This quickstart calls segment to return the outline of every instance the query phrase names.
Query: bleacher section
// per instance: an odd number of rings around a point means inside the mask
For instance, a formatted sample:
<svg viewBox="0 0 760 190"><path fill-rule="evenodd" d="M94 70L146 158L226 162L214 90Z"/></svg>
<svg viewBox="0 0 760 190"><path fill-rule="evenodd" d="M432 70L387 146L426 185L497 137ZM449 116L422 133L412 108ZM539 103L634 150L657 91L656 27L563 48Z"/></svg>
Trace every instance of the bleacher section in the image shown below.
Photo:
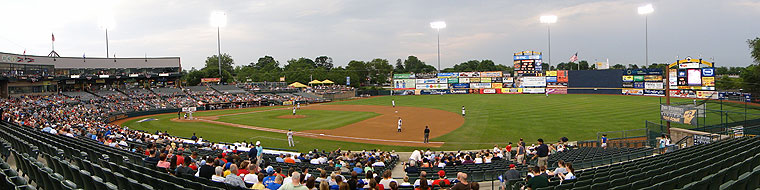
<svg viewBox="0 0 760 190"><path fill-rule="evenodd" d="M652 155L654 149L650 148L607 148L607 149L595 147L582 147L550 155L548 161L549 167L556 167L557 160L562 160L566 162L571 162L576 169L581 169L615 163L618 162L625 161Z"/></svg>
<svg viewBox="0 0 760 190"><path fill-rule="evenodd" d="M71 98L76 98L80 101L89 101L95 99L101 99L96 96L88 92L80 91L76 91L78 92L63 92L63 96L64 95Z"/></svg>
<svg viewBox="0 0 760 190"><path fill-rule="evenodd" d="M163 97L182 95L182 96L187 95L181 90L183 89L175 88L155 88L154 87L153 92L160 96L165 96Z"/></svg>
<svg viewBox="0 0 760 190"><path fill-rule="evenodd" d="M218 92L212 88L205 86L189 86L185 88L191 91L190 92L198 94L204 94L208 95L209 94L215 94Z"/></svg>
<svg viewBox="0 0 760 190"><path fill-rule="evenodd" d="M559 180L553 180L548 187L539 189L672 189L757 189L760 179L760 139L756 137L744 137L723 140L704 145L698 145L678 150L674 152L631 161L622 162L602 167L576 171L576 179L559 184ZM511 187L519 189L519 184Z"/></svg>
<svg viewBox="0 0 760 190"><path fill-rule="evenodd" d="M130 99L126 95L118 91L114 90L96 90L98 91L93 91L94 94L105 99L109 99L113 100L118 99Z"/></svg>
<svg viewBox="0 0 760 190"><path fill-rule="evenodd" d="M211 87L215 89L220 92L224 93L233 94L242 94L247 93L246 91L233 85L212 85Z"/></svg>
<svg viewBox="0 0 760 190"><path fill-rule="evenodd" d="M328 101L330 100L326 100L318 96L316 96L312 94L302 92L298 92L296 93L292 93L295 95L311 99L314 99L313 103L314 102L323 102Z"/></svg>
<svg viewBox="0 0 760 190"><path fill-rule="evenodd" d="M150 90L141 88L136 88L134 89L124 89L120 91L125 92L123 93L134 95L132 96L135 96L130 98L146 97L154 94Z"/></svg>

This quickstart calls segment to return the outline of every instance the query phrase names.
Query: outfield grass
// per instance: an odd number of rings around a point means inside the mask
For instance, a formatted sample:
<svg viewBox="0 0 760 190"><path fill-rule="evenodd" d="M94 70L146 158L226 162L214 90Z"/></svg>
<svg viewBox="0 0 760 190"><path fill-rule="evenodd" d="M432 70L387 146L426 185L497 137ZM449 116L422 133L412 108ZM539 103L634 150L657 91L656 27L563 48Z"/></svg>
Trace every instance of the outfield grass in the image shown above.
<svg viewBox="0 0 760 190"><path fill-rule="evenodd" d="M445 141L444 146L435 150L481 149L489 148L496 144L502 146L507 142L517 142L519 138L524 138L528 144L535 143L536 139L542 138L551 143L564 136L572 140L592 140L597 138L597 132L614 131L645 128L645 120L659 123L659 97L599 95L551 95L547 98L543 95L494 95L469 94L467 95L385 96L346 101L334 102L328 104L379 105L391 106L391 99L395 99L398 106L424 107L449 111L459 114L463 105L467 107L467 116L463 126L451 133L432 139L432 141ZM170 131L170 134L188 137L194 132L206 139L216 142L255 141L260 139L265 146L286 148L285 134L281 134L203 123L177 123L169 121L174 115L155 116L156 121L138 123L133 120L123 124L133 129ZM263 112L220 117L221 121L284 129L290 127L296 130L323 129L335 128L373 117L376 113L366 112L355 112L302 110L297 114L304 114L310 117L300 119L279 119L274 117L289 114L291 110L276 110ZM306 151L316 148L331 150L337 148L357 150L378 148L386 150L408 151L414 148L355 143L296 137L297 143L304 146L297 146L297 150ZM208 116L247 112L265 109L271 109L275 107L265 107L234 110L224 110L209 112L198 112L196 116ZM350 117L340 118L345 114L357 114ZM710 104L708 108L713 110L715 105ZM728 108L738 112L738 107ZM431 126L434 131L436 126Z"/></svg>

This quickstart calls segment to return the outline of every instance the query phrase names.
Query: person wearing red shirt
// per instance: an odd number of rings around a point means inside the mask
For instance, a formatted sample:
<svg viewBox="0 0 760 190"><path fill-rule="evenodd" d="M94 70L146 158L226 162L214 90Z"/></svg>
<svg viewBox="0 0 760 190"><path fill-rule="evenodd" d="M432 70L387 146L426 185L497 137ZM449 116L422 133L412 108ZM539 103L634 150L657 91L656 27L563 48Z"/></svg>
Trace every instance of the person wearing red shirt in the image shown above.
<svg viewBox="0 0 760 190"><path fill-rule="evenodd" d="M446 179L445 176L445 171L441 170L438 172L439 178L439 179L434 180L432 186L440 186L441 182L443 182L445 186L450 186L451 184L450 180Z"/></svg>

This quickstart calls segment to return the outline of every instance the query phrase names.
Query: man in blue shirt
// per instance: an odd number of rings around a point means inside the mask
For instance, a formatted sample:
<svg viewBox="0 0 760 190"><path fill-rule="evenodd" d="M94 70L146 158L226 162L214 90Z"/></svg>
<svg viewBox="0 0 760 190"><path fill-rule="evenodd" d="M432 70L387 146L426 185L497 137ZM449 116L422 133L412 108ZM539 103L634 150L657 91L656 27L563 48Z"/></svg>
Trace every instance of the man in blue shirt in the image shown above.
<svg viewBox="0 0 760 190"><path fill-rule="evenodd" d="M604 135L603 133L601 140L602 140L601 147L603 147L605 150L607 147L607 140L608 140L605 133Z"/></svg>

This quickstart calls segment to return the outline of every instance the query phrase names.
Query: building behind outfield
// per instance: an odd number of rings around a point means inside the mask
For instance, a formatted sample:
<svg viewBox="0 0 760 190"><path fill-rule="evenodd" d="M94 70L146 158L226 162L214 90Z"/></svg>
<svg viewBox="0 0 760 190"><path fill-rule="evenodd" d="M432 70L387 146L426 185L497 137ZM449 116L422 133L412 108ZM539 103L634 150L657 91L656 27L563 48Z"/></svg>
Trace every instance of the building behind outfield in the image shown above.
<svg viewBox="0 0 760 190"><path fill-rule="evenodd" d="M106 89L112 87L141 86L173 86L179 82L181 67L180 57L140 58L100 58L78 57L53 57L12 54L0 52L0 97L27 95L39 95L55 93L61 91L72 91L88 89Z"/></svg>

